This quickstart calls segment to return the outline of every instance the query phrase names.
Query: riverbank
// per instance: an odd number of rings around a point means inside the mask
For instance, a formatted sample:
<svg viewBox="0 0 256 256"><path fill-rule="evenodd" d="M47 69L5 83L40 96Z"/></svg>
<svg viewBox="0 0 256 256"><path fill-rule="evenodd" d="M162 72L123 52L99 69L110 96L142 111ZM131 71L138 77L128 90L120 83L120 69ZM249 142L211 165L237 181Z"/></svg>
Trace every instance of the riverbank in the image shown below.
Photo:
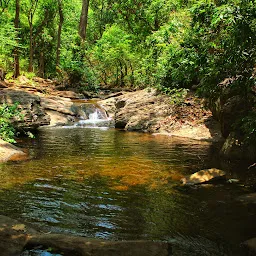
<svg viewBox="0 0 256 256"><path fill-rule="evenodd" d="M203 100L190 93L183 100L179 105L171 103L170 96L164 95L159 93L154 89L145 89L132 92L122 91L111 93L111 91L100 92L97 94L92 94L85 92L85 94L77 93L73 91L67 90L60 85L53 81L48 79L34 78L31 81L22 75L18 80L2 82L0 90L0 103L5 103L12 104L19 101L19 108L23 116L23 120L14 120L14 125L17 129L28 130L34 130L41 126L49 125L53 126L70 124L79 116L78 110L74 107L73 100L80 99L89 99L88 96L93 97L106 111L108 116L112 118L116 128L132 131L148 132L157 135L177 136L199 140L203 140L216 142L222 139L219 124L213 118L211 111L205 109ZM0 161L7 161L12 159L6 157L2 154L0 157ZM1 144L0 147L4 148Z"/></svg>
<svg viewBox="0 0 256 256"><path fill-rule="evenodd" d="M232 104L228 101L222 100L215 103L212 108L214 113L205 106L210 104L206 103L204 99L199 98L192 92L188 92L186 96L183 96L178 99L178 104L173 102L173 96L162 94L152 88L147 88L143 90L129 91L114 91L107 89L94 93L83 91L83 93L76 92L75 88L66 88L54 81L35 77L30 80L21 75L17 80L1 82L0 91L0 103L5 103L12 104L19 101L19 108L24 118L21 120L14 120L14 126L19 129L26 130L33 130L46 125L56 126L74 123L80 116L79 110L74 106L73 101L80 99L86 100L91 99L101 105L106 111L108 116L112 118L114 127L120 129L130 131L147 132L156 135L176 136L198 140L203 140L213 142L221 142L223 146L219 153L224 157L222 158L248 160L252 165L256 160L256 150L254 145L243 142L243 138L236 133L232 128L232 124L236 122L235 108L236 110L238 101L232 100Z"/></svg>
<svg viewBox="0 0 256 256"><path fill-rule="evenodd" d="M210 110L205 108L204 101L191 92L184 97L179 104L173 104L170 96L161 94L154 89L145 89L132 92L125 92L120 95L108 98L99 102L106 110L115 121L115 127L129 131L133 131L148 132L157 135L177 136L186 138L216 142L222 140L222 138L219 124L214 119Z"/></svg>

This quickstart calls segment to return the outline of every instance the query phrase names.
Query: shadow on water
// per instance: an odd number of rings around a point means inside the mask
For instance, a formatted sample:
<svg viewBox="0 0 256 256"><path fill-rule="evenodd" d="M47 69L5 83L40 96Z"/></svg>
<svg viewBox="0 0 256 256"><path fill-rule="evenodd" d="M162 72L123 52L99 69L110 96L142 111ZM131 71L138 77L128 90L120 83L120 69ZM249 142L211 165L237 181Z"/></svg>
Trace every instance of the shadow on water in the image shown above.
<svg viewBox="0 0 256 256"><path fill-rule="evenodd" d="M28 148L33 159L24 162L8 163L0 167L0 199L1 207L0 214L23 220L38 227L40 230L72 234L89 237L113 240L126 240L143 239L171 241L176 247L177 256L180 250L182 255L239 255L239 243L255 235L256 226L255 221L255 207L242 205L235 200L239 195L246 193L245 188L235 184L204 185L192 187L179 187L179 179L183 176L203 168L216 167L215 158L212 154L212 145L207 142L199 142L191 140L165 137L157 137L147 134L123 132L114 130L88 129L56 129L42 130L38 135L38 139L25 141L23 145Z"/></svg>

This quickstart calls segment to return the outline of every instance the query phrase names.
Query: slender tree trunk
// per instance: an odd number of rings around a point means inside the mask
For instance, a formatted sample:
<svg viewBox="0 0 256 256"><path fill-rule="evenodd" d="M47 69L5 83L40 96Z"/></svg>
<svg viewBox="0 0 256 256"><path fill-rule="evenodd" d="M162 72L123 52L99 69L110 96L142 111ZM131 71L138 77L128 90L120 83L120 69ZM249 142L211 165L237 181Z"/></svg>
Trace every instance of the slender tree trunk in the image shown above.
<svg viewBox="0 0 256 256"><path fill-rule="evenodd" d="M44 77L45 71L45 63L44 52L42 51L40 52L39 65L39 77L45 78Z"/></svg>
<svg viewBox="0 0 256 256"><path fill-rule="evenodd" d="M13 73L14 78L17 78L20 74L19 56L19 50L17 46L16 46L14 50L14 75ZM18 33L19 23L20 6L20 4L19 0L16 0L16 9L15 18L14 22L15 28L17 31Z"/></svg>
<svg viewBox="0 0 256 256"><path fill-rule="evenodd" d="M56 69L58 69L60 64L60 55L61 41L61 37L62 27L64 20L63 9L62 0L58 0L58 4L59 18L60 19L59 22L58 31L57 44L56 61Z"/></svg>
<svg viewBox="0 0 256 256"><path fill-rule="evenodd" d="M103 76L104 74L103 81L106 86L107 84L107 75L105 70L103 70Z"/></svg>
<svg viewBox="0 0 256 256"><path fill-rule="evenodd" d="M131 76L131 84L133 87L134 83L134 73L133 68L131 62L129 62L132 75Z"/></svg>
<svg viewBox="0 0 256 256"><path fill-rule="evenodd" d="M30 30L30 38L29 53L29 63L28 72L33 72L33 57L34 53L33 44L33 28L32 23L29 24Z"/></svg>
<svg viewBox="0 0 256 256"><path fill-rule="evenodd" d="M81 15L80 17L79 30L79 34L83 41L86 39L87 24L88 18L89 1L90 0L83 0L82 7Z"/></svg>
<svg viewBox="0 0 256 256"><path fill-rule="evenodd" d="M116 64L116 85L118 85L119 78L118 80L119 73L118 70L118 66Z"/></svg>
<svg viewBox="0 0 256 256"><path fill-rule="evenodd" d="M103 18L104 6L104 2L103 0L101 4L100 17L100 29L99 27L100 39L102 37L104 28L103 26L104 26L103 22Z"/></svg>
<svg viewBox="0 0 256 256"><path fill-rule="evenodd" d="M121 61L119 60L118 59L120 66L120 75L121 73L120 81L120 86L124 86L124 79L123 66Z"/></svg>

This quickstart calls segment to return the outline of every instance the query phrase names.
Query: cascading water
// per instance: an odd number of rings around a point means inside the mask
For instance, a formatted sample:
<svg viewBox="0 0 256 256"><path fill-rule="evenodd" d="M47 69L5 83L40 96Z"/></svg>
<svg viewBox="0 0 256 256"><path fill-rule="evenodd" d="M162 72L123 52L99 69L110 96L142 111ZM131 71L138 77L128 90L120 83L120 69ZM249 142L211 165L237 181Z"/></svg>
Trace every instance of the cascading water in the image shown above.
<svg viewBox="0 0 256 256"><path fill-rule="evenodd" d="M99 119L98 115L98 111L97 108L95 112L90 114L89 116L89 120L98 120Z"/></svg>
<svg viewBox="0 0 256 256"><path fill-rule="evenodd" d="M74 102L74 109L75 107L77 113L78 119L73 125L72 127L89 127L87 128L95 127L93 128L102 127L113 127L113 120L108 117L105 110L99 105L97 103L85 102Z"/></svg>

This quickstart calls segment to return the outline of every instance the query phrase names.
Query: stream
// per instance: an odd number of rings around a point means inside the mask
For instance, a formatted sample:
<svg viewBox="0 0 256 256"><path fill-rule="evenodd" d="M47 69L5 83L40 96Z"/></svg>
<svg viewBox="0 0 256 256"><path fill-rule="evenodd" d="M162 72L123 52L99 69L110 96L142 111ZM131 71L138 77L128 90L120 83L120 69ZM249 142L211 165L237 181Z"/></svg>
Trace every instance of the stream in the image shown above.
<svg viewBox="0 0 256 256"><path fill-rule="evenodd" d="M219 161L215 154L216 147L211 143L179 138L131 132L126 132L106 127L74 125L70 126L47 128L40 129L35 139L25 138L17 144L29 151L30 159L22 162L10 162L0 165L0 214L22 220L38 229L46 232L74 234L81 236L114 240L131 240L140 239L170 241L184 252L179 255L239 255L239 244L245 240L256 236L255 206L242 204L235 199L248 192L244 186L224 182L216 184L208 184L191 187L181 187L178 182L183 175L187 175L204 168L219 167ZM92 116L93 121L94 125L96 117Z"/></svg>

